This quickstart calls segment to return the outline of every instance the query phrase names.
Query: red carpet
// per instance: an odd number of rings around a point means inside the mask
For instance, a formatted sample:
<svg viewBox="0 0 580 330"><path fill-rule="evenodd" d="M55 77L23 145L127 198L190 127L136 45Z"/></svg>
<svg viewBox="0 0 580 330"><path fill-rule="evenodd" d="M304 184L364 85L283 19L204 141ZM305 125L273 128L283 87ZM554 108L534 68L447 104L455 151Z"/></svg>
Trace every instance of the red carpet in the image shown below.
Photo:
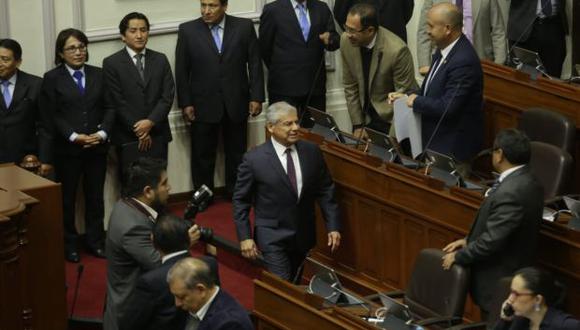
<svg viewBox="0 0 580 330"><path fill-rule="evenodd" d="M100 320L103 316L106 287L106 260L97 258L81 253L81 262L84 266L84 271L80 283L76 305L73 318L80 319ZM245 307L250 311L253 307L253 279L259 277L261 270L251 264L241 257L218 248L219 273L223 289L231 294ZM198 214L196 221L199 225L212 228L215 235L237 242L232 216L231 203L217 198L213 205L208 208L205 212ZM66 282L68 287L67 298L69 313L71 311L77 276L78 264L66 263ZM177 215L182 216L185 203L171 205L170 210ZM204 248L202 243L196 245L192 254L199 255Z"/></svg>

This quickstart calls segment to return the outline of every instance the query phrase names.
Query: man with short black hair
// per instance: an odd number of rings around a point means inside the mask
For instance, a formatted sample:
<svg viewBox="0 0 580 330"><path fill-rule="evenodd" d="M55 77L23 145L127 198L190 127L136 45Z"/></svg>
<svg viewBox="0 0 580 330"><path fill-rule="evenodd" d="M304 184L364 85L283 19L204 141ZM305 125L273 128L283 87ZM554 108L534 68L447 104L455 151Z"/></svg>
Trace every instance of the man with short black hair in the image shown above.
<svg viewBox="0 0 580 330"><path fill-rule="evenodd" d="M443 258L443 267L448 270L454 263L471 268L471 294L476 304L480 307L483 321L487 319L491 310L494 291L498 281L503 277L510 276L518 269L534 264L543 208L543 188L530 172L529 163L531 152L529 139L524 133L515 129L507 129L498 133L495 139L492 154L492 163L495 170L501 174L498 180L488 191L467 237L451 243L442 250L447 253Z"/></svg>
<svg viewBox="0 0 580 330"><path fill-rule="evenodd" d="M167 177L166 162L158 159L140 158L128 168L126 186L124 190L124 197L115 204L110 217L106 240L107 268L107 299L104 320L104 327L108 330L118 330L118 320L124 318L127 308L127 300L133 292L138 278L142 274L161 265L161 256L154 248L151 238L151 233L159 213L167 204L170 188ZM196 243L200 235L197 224L189 229L190 240L191 244Z"/></svg>
<svg viewBox="0 0 580 330"><path fill-rule="evenodd" d="M144 156L167 159L167 145L172 139L171 133L168 121L168 115L172 105L174 96L174 82L170 66L166 56L146 47L148 40L150 24L147 17L141 13L133 12L126 15L119 24L119 31L122 41L126 44L124 48L104 59L102 64L105 79L106 97L109 106L114 108L116 116L112 139L117 148L121 170L133 161L137 150L142 151ZM122 178L121 183L126 183Z"/></svg>
<svg viewBox="0 0 580 330"><path fill-rule="evenodd" d="M171 292L175 298L175 305L189 313L186 329L209 330L224 330L228 329L245 330L253 330L254 328L247 311L231 296L217 285L212 275L210 266L202 260L193 258L186 258L177 262L168 272L167 279Z"/></svg>

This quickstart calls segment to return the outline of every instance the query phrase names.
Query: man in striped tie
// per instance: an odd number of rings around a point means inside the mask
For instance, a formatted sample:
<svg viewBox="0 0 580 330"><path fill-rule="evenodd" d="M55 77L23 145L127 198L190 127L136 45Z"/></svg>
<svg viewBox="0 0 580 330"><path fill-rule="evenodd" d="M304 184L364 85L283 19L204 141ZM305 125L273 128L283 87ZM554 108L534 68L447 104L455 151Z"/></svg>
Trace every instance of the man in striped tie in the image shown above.
<svg viewBox="0 0 580 330"><path fill-rule="evenodd" d="M335 196L335 188L320 150L317 145L304 141L298 141L298 118L296 109L287 103L280 102L272 105L266 111L266 126L271 136L265 143L246 153L240 166L233 198L233 214L242 253L245 258L256 259L261 253L267 270L286 280L299 281L301 266L309 250L316 244L315 221L315 202L318 202L326 223L328 248L333 252L339 247L341 237L339 211ZM251 207L254 207L255 219L253 236L249 216Z"/></svg>

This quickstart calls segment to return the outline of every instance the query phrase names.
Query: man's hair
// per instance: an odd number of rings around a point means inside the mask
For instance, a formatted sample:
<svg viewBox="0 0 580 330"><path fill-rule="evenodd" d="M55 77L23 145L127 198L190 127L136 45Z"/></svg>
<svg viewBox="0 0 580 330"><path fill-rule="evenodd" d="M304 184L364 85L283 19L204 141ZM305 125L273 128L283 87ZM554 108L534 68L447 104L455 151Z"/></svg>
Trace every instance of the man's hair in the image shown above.
<svg viewBox="0 0 580 330"><path fill-rule="evenodd" d="M165 254L168 254L189 249L190 241L188 232L190 223L172 214L161 215L156 222L153 229L153 243L156 249L159 250Z"/></svg>
<svg viewBox="0 0 580 330"><path fill-rule="evenodd" d="M82 31L72 28L61 30L57 37L55 47L55 57L54 61L55 65L59 65L64 63L64 61L60 55L60 54L64 52L64 47L68 38L73 37L75 38L86 46L88 47L89 41L85 34ZM90 60L89 59L89 54L87 49L86 56L86 61Z"/></svg>
<svg viewBox="0 0 580 330"><path fill-rule="evenodd" d="M166 160L144 157L138 159L132 163L127 170L126 185L123 192L123 196L128 197L137 197L142 195L144 189L147 185L155 189L160 182L162 173L166 171Z"/></svg>
<svg viewBox="0 0 580 330"><path fill-rule="evenodd" d="M150 24L148 19L147 16L141 13L137 12L132 12L128 14L120 21L119 26L119 31L121 35L124 35L129 26L129 22L133 19L144 20L146 24L147 30L148 32L150 28Z"/></svg>
<svg viewBox="0 0 580 330"><path fill-rule="evenodd" d="M516 129L506 129L499 132L496 136L494 142L494 149L501 149L506 159L513 165L519 165L526 164L530 161L531 151L530 141L526 134Z"/></svg>
<svg viewBox="0 0 580 330"><path fill-rule="evenodd" d="M266 115L266 123L274 125L284 116L292 112L298 113L295 107L286 102L282 101L283 102L277 102L272 104L267 108L265 113Z"/></svg>
<svg viewBox="0 0 580 330"><path fill-rule="evenodd" d="M212 288L216 285L215 280L211 273L209 265L201 259L188 257L180 260L170 269L167 275L167 282L170 283L176 279L182 280L187 289L191 290L195 288L197 284L202 284L208 288Z"/></svg>
<svg viewBox="0 0 580 330"><path fill-rule="evenodd" d="M356 4L349 9L348 15L359 16L362 29L366 29L369 27L373 27L377 30L379 26L379 22L377 13L377 9L374 5L367 2L363 2Z"/></svg>
<svg viewBox="0 0 580 330"><path fill-rule="evenodd" d="M14 59L17 61L20 61L22 56L22 50L21 46L17 41L12 39L7 38L5 39L0 39L0 47L12 51Z"/></svg>

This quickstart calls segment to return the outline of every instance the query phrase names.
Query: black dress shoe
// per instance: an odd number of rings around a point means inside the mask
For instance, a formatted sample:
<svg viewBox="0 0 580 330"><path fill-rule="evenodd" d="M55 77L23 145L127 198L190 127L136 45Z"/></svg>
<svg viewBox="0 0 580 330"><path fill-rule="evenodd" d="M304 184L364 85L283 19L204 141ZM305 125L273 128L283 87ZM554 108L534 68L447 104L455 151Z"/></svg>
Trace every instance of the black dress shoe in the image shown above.
<svg viewBox="0 0 580 330"><path fill-rule="evenodd" d="M77 251L66 251L65 254L65 258L68 262L75 263L79 263L80 261L80 257Z"/></svg>
<svg viewBox="0 0 580 330"><path fill-rule="evenodd" d="M106 258L105 251L103 248L97 248L95 249L89 249L91 250L87 251L95 257L104 259Z"/></svg>

